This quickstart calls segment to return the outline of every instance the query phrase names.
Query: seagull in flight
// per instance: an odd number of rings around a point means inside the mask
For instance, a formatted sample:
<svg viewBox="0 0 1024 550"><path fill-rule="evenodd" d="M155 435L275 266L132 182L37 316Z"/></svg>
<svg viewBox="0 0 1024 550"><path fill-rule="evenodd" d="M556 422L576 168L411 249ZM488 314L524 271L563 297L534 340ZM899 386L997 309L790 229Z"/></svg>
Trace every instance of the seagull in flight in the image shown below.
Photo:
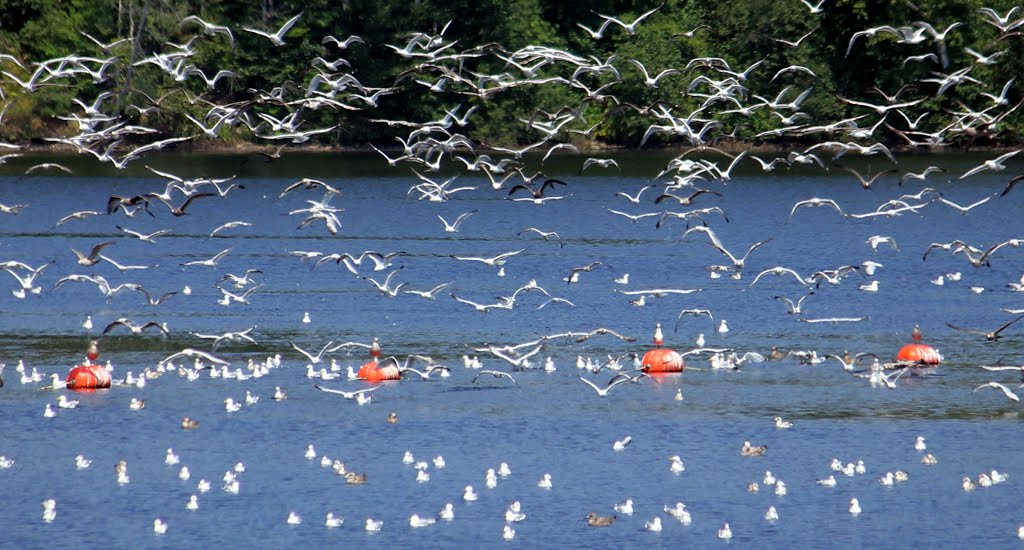
<svg viewBox="0 0 1024 550"><path fill-rule="evenodd" d="M180 265L185 266L195 266L216 267L219 261L229 253L233 248L227 248L218 253L210 259L190 261Z"/></svg>
<svg viewBox="0 0 1024 550"><path fill-rule="evenodd" d="M207 237L211 238L221 231L232 229L238 227L250 227L254 224L248 222L242 221L232 221L223 224L214 229Z"/></svg>
<svg viewBox="0 0 1024 550"><path fill-rule="evenodd" d="M315 388L321 391L342 396L344 399L355 400L359 398L360 396L377 390L385 386L377 386L369 388L348 392L340 390L327 388L318 385L314 385Z"/></svg>
<svg viewBox="0 0 1024 550"><path fill-rule="evenodd" d="M216 357L211 354L190 348L186 348L167 357L157 363L161 365L174 361L183 357L203 359L208 362L221 365L228 365L228 362Z"/></svg>
<svg viewBox="0 0 1024 550"><path fill-rule="evenodd" d="M285 195L294 190L300 188L311 190L315 189L318 187L322 188L329 195L340 195L341 191L320 180L308 178L304 178L291 184L282 191L278 198L283 198ZM323 204L326 204L326 199Z"/></svg>
<svg viewBox="0 0 1024 550"><path fill-rule="evenodd" d="M987 170L996 171L996 172L1005 170L1006 167L1004 163L1011 158L1020 153L1021 149L1019 149L1000 156L995 159L985 161L981 164L971 169L958 178L958 180L964 179L968 177Z"/></svg>
<svg viewBox="0 0 1024 550"><path fill-rule="evenodd" d="M736 269L742 269L749 254L758 248L771 241L772 237L758 242L749 247L746 253L740 258L736 258L732 253L725 249L715 233L709 228L705 226L695 226L684 233L682 237L684 238L691 233L696 231L707 234L710 240L709 244L717 250L728 257L732 261L733 265Z"/></svg>
<svg viewBox="0 0 1024 550"><path fill-rule="evenodd" d="M173 205L162 197L158 195L152 195L162 202L168 207L171 214L176 217L187 215L186 209L194 200L205 197L220 196L216 193L209 192L207 193L199 193L191 195L179 206Z"/></svg>
<svg viewBox="0 0 1024 550"><path fill-rule="evenodd" d="M642 219L650 217L657 217L662 215L662 213L658 212L643 213L635 215L615 210L609 208L605 208L610 212L619 216L621 216L631 221L632 223L636 223Z"/></svg>
<svg viewBox="0 0 1024 550"><path fill-rule="evenodd" d="M1014 324L1024 317L1024 314L1009 321L991 332L986 332L982 330L959 327L950 323L946 322L946 326L955 330L976 334L984 336L987 340L992 341L998 340L1002 331Z"/></svg>
<svg viewBox="0 0 1024 550"><path fill-rule="evenodd" d="M211 36L220 33L227 35L232 49L235 49L234 35L230 29L226 26L213 24L205 21L198 16L192 15L181 20L179 26L183 25L189 22L193 22L201 25L205 34Z"/></svg>
<svg viewBox="0 0 1024 550"><path fill-rule="evenodd" d="M816 5L812 4L806 0L800 0L810 11L811 14L816 14L824 12L822 6L828 0L820 0Z"/></svg>
<svg viewBox="0 0 1024 550"><path fill-rule="evenodd" d="M663 4L651 10L642 14L638 17L628 24L615 17L600 14L593 12L599 17L605 20L607 24L614 23L622 27L626 31L628 35L635 35L637 25L660 9L665 4ZM603 25L599 31L599 33L605 29Z"/></svg>
<svg viewBox="0 0 1024 550"><path fill-rule="evenodd" d="M714 319L711 310L707 309L683 309L678 313L677 320L674 331L677 332L680 321L684 315L690 315L697 316L706 315L714 324Z"/></svg>
<svg viewBox="0 0 1024 550"><path fill-rule="evenodd" d="M591 166L597 166L601 168L607 168L613 166L617 168L621 171L621 168L615 160L616 159L591 158L587 158L584 162L578 174L579 176L584 171Z"/></svg>
<svg viewBox="0 0 1024 550"><path fill-rule="evenodd" d="M1001 390L1006 397L1016 402L1020 401L1018 395L1011 390L1006 386L997 382L992 381L981 385L974 389L972 393L979 391L981 389L988 387L995 388Z"/></svg>
<svg viewBox="0 0 1024 550"><path fill-rule="evenodd" d="M758 282L764 275L773 275L777 276L786 275L791 275L799 281L802 286L810 287L810 284L806 281L793 269L777 266L761 272L755 277L750 286L752 286Z"/></svg>
<svg viewBox="0 0 1024 550"><path fill-rule="evenodd" d="M597 267L603 265L603 263L599 261L595 261L588 264L589 265L574 268L567 277L563 278L569 283L573 283L578 282L579 273L584 272L590 272Z"/></svg>
<svg viewBox="0 0 1024 550"><path fill-rule="evenodd" d="M72 220L81 220L93 216L99 215L101 213L97 211L85 210L87 211L78 211L63 217L54 225L54 227L62 225Z"/></svg>
<svg viewBox="0 0 1024 550"><path fill-rule="evenodd" d="M325 354L332 350L328 349L334 344L333 340L329 342L315 355L300 348L293 342L289 341L289 344L297 351L307 358L311 364L317 364L321 362Z"/></svg>
<svg viewBox="0 0 1024 550"><path fill-rule="evenodd" d="M304 12L301 12L289 20L279 29L273 34L253 28L243 27L242 30L268 38L274 46L281 46L285 44L284 39L285 34L287 33L302 16Z"/></svg>
<svg viewBox="0 0 1024 550"><path fill-rule="evenodd" d="M791 211L789 218L790 220L797 210L803 207L809 207L830 206L845 217L845 213L834 200L830 199L820 198L815 197L795 203Z"/></svg>
<svg viewBox="0 0 1024 550"><path fill-rule="evenodd" d="M773 296L773 299L781 300L786 304L788 313L796 315L802 314L802 305L805 299L816 293L812 291L799 298L795 303L791 299L781 296Z"/></svg>
<svg viewBox="0 0 1024 550"><path fill-rule="evenodd" d="M116 228L125 233L134 237L135 237L144 242L155 244L155 238L168 234L172 231L169 229L162 229L148 234L144 234L115 224Z"/></svg>
<svg viewBox="0 0 1024 550"><path fill-rule="evenodd" d="M370 277L362 277L372 283L373 283L379 292L389 297L396 297L402 288L409 283L402 283L392 287L390 286L391 280L395 274L405 267L402 266L388 273L383 283L381 283Z"/></svg>
<svg viewBox="0 0 1024 550"><path fill-rule="evenodd" d="M525 369L529 362L529 358L540 352L544 345L538 345L531 350L521 354L516 350L509 350L506 354L506 351L492 346L487 347L488 351L497 357L506 361L513 365L514 369L521 370Z"/></svg>
<svg viewBox="0 0 1024 550"><path fill-rule="evenodd" d="M996 195L989 195L984 198L966 206L964 206L948 200L941 196L937 198L938 201L958 211L963 215L966 216L969 211L976 207L986 203Z"/></svg>
<svg viewBox="0 0 1024 550"><path fill-rule="evenodd" d="M491 304L482 304L456 296L452 293L448 294L457 301L474 307L476 311L485 313L492 309L512 309L513 305L512 303L507 301Z"/></svg>
<svg viewBox="0 0 1024 550"><path fill-rule="evenodd" d="M364 39L356 35L352 35L344 40L340 40L330 35L324 37L321 42L322 44L333 43L340 49L346 49L353 43L358 43L366 45L366 43Z"/></svg>
<svg viewBox="0 0 1024 550"><path fill-rule="evenodd" d="M699 196L703 194L709 194L721 197L723 195L719 192L707 189L698 189L688 196L684 197L679 196L666 192L655 199L655 204L659 204L665 200L669 199L673 199L683 206L689 206L693 205L693 201Z"/></svg>
<svg viewBox="0 0 1024 550"><path fill-rule="evenodd" d="M103 260L99 257L99 253L104 248L115 243L113 240L95 245L88 254L84 254L73 248L71 250L77 257L77 264L88 267L95 265Z"/></svg>
<svg viewBox="0 0 1024 550"><path fill-rule="evenodd" d="M512 381L520 390L521 388L514 378L508 373L502 371L490 370L480 370L476 375L472 381L472 383L476 383L477 379L481 376L485 374L489 374L496 378L506 377Z"/></svg>
<svg viewBox="0 0 1024 550"><path fill-rule="evenodd" d="M649 88L657 88L658 81L667 76L670 76L681 73L679 70L670 68L662 71L652 78L649 74L645 66L639 61L635 59L629 59L630 62L634 64L643 75L645 85Z"/></svg>
<svg viewBox="0 0 1024 550"><path fill-rule="evenodd" d="M647 185L642 188L634 195L630 195L625 192L617 192L615 196L622 196L627 199L631 203L639 205L642 194L647 190L656 186L654 185Z"/></svg>
<svg viewBox="0 0 1024 550"><path fill-rule="evenodd" d="M167 328L162 324L152 321L147 322L141 325L137 325L127 318L119 318L106 326L102 332L104 335L113 330L119 326L124 326L128 328L133 335L140 335L148 328L154 327L164 333L164 335L169 335Z"/></svg>
<svg viewBox="0 0 1024 550"><path fill-rule="evenodd" d="M527 249L521 249L519 250L500 254L496 256L488 258L450 255L451 258L461 261L471 261L480 262L491 267L499 267L504 266L508 259L525 251Z"/></svg>
<svg viewBox="0 0 1024 550"><path fill-rule="evenodd" d="M454 281L446 283L438 285L427 291L409 290L402 290L403 293L416 295L429 300L434 300L439 292L449 287Z"/></svg>
<svg viewBox="0 0 1024 550"><path fill-rule="evenodd" d="M259 344L249 335L256 327L254 326L242 331L228 332L221 334L206 334L193 332L192 335L198 338L209 339L213 340L211 351L215 353L223 341L245 340L253 344Z"/></svg>
<svg viewBox="0 0 1024 550"><path fill-rule="evenodd" d="M261 289L263 286L262 284L248 289L240 295L228 291L221 287L216 288L222 293L222 297L216 301L221 305L227 306L234 302L245 304L250 304L248 299L252 294Z"/></svg>
<svg viewBox="0 0 1024 550"><path fill-rule="evenodd" d="M37 170L54 169L60 170L66 173L71 174L72 170L60 164L54 163L41 163L31 167L26 170L25 174L29 174Z"/></svg>
<svg viewBox="0 0 1024 550"><path fill-rule="evenodd" d="M558 242L560 249L564 246L562 241L560 237L557 233L553 231L547 232L539 229L535 227L529 227L519 232L516 236L519 237L527 233L535 233L539 236L546 241L553 237Z"/></svg>
<svg viewBox="0 0 1024 550"><path fill-rule="evenodd" d="M826 323L835 324L842 322L858 322L866 320L870 318L870 316L862 316L858 317L838 317L826 318L810 319L800 318L798 321L810 324Z"/></svg>
<svg viewBox="0 0 1024 550"><path fill-rule="evenodd" d="M442 215L437 215L438 219L444 224L446 233L454 233L458 232L461 225L467 218L479 211L477 209L460 214L453 222L449 223Z"/></svg>
<svg viewBox="0 0 1024 550"><path fill-rule="evenodd" d="M607 397L612 388L622 383L629 382L633 380L627 376L617 376L602 389L590 381L580 375L577 375L578 378L597 392L598 396L602 398Z"/></svg>
<svg viewBox="0 0 1024 550"><path fill-rule="evenodd" d="M869 244L872 248L872 250L877 250L878 246L883 244L887 244L891 245L894 250L899 251L898 245L893 237L889 236L874 235L867 239L866 244Z"/></svg>
<svg viewBox="0 0 1024 550"><path fill-rule="evenodd" d="M868 190L872 190L872 184L880 178L891 173L898 172L894 169L883 170L868 177L864 176L852 168L836 164L834 165L854 175L861 184L863 189Z"/></svg>

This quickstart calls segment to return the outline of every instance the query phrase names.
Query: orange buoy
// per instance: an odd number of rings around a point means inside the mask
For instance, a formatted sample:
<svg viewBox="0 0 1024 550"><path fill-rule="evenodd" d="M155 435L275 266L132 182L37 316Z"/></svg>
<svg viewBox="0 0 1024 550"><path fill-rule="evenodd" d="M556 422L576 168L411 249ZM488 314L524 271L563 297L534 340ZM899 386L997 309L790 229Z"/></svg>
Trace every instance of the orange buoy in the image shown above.
<svg viewBox="0 0 1024 550"><path fill-rule="evenodd" d="M70 390L89 390L109 388L111 385L111 376L104 366L95 364L87 365L78 365L70 371L66 379L67 388Z"/></svg>
<svg viewBox="0 0 1024 550"><path fill-rule="evenodd" d="M927 344L917 343L906 345L900 349L896 357L898 361L904 361L911 362L926 366L937 366L941 360L940 354L933 348Z"/></svg>
<svg viewBox="0 0 1024 550"><path fill-rule="evenodd" d="M375 359L362 365L357 373L357 378L370 381L400 380L400 372L397 366L392 363L381 368Z"/></svg>
<svg viewBox="0 0 1024 550"><path fill-rule="evenodd" d="M915 324L912 333L912 337L913 343L907 345L900 349L897 355L897 361L912 362L924 366L937 366L941 360L941 356L935 349L928 345L921 343L922 337L922 332L918 324Z"/></svg>
<svg viewBox="0 0 1024 550"><path fill-rule="evenodd" d="M370 347L370 354L372 358L370 361L362 365L357 373L357 378L369 381L376 381L399 380L401 377L401 373L394 361L389 361L388 365L380 368L377 358L381 356L382 352L378 338L375 337Z"/></svg>
<svg viewBox="0 0 1024 550"><path fill-rule="evenodd" d="M86 361L82 364L75 367L69 372L66 381L66 387L71 390L81 391L86 390L104 389L110 387L112 380L110 374L104 366L92 363L99 358L98 344L95 340L90 342L89 346L86 353Z"/></svg>
<svg viewBox="0 0 1024 550"><path fill-rule="evenodd" d="M674 350L666 348L659 348L648 351L643 357L641 367L644 372L649 373L681 373L684 369L684 363L683 358L679 353Z"/></svg>

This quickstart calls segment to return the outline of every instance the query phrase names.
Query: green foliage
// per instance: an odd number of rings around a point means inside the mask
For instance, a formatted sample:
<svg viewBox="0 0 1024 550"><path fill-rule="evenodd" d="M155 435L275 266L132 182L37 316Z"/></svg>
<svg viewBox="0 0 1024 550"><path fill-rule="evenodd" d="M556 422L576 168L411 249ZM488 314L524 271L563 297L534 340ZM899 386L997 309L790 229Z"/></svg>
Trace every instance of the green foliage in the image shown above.
<svg viewBox="0 0 1024 550"><path fill-rule="evenodd" d="M24 70L5 60L1 68L24 80L36 69L27 63L69 55L119 58L102 83L85 76L55 80L31 94L4 76L0 86L11 104L0 130L3 139L30 139L71 133L77 129L53 118L73 111L72 97L88 102L103 90L116 93L107 109L170 134L193 135L196 129L182 115L205 117L210 105L191 102L179 91L166 100L158 113L128 113L127 106L148 104L140 90L154 99L179 87L214 104L241 102L290 82L297 90L291 98L301 97L319 70L311 65L313 58L349 60L351 73L369 90L396 87L373 108L351 94L363 93L351 88L333 93L361 110L304 109L305 127L339 125L339 130L320 140L350 144L387 143L408 130L369 122L374 119L430 121L442 119L448 109L477 106L469 127L475 140L494 145L530 144L544 136L528 125L568 106L583 116L565 127L553 141L587 140L566 130L584 130L600 122L588 140L635 148L653 122L656 107L682 118L702 108L725 124L720 131L748 138L784 125L767 111L717 114L738 107L730 101L706 106L707 83L687 90L698 74L720 81L728 75L702 66L662 78L656 87L646 86L634 59L654 75L668 68L681 70L696 57L721 57L738 73L761 61L741 82L750 92L739 95L748 106L786 90L783 102L813 87L801 110L820 123L868 113L863 125L873 125L880 117L863 108L841 102L840 97L883 103L875 87L889 94L909 85L908 96L928 98L917 108L948 113L991 106L981 92L998 94L1004 83L1024 72L1021 34L1004 36L980 17L977 9L987 5L1004 14L1014 3L974 0L827 0L821 13L812 13L800 0L668 0L564 2L551 0L257 0L0 0L0 51L26 61ZM542 65L533 76L499 57L531 45L560 49L582 58L604 61L612 57L623 79L604 91L614 98L587 98L583 88L557 82L516 87L481 98L465 94L466 84L449 82L443 92L435 93L415 81L436 82L443 73L396 54L417 32L435 36L450 22L443 38L458 41L451 53L496 43L461 64L462 75L475 82L483 75L569 79L575 67L564 62ZM239 75L219 82L213 91L194 76L177 79L155 64L134 65L138 60L191 41L196 53L187 60L210 76L223 68ZM940 31L958 20L964 24L950 32L944 42L899 43L891 33L860 37L846 54L853 33L882 25L907 25L925 20ZM579 27L600 28L603 14L629 21L657 7L633 35L612 23L599 41ZM920 81L970 66L973 81L960 84L938 97L936 84ZM280 47L242 27L273 31L299 11L304 13ZM233 29L235 49L224 35L205 35L199 25L180 22L191 13ZM354 33L368 41L343 51L321 42L329 34L342 39ZM614 81L613 75L580 74L578 82L592 90ZM995 65L975 64L965 47L987 54L1008 51ZM1017 111L1001 122L1001 130L1020 130L1024 117ZM224 135L253 140L253 133L243 127L224 128ZM129 39L106 52L81 33L86 32L103 42ZM939 130L949 114L924 122L923 131ZM282 117L289 109L265 103L260 111ZM817 77L796 71L772 77L792 64L809 68ZM650 143L681 144L680 138L658 135ZM904 61L910 56L934 53L939 61ZM1022 98L1018 89L1010 89L1010 107ZM883 128L878 139L901 141ZM779 42L793 41L810 32L798 47ZM905 128L891 113L885 121ZM533 67L533 60L517 59L523 66Z"/></svg>

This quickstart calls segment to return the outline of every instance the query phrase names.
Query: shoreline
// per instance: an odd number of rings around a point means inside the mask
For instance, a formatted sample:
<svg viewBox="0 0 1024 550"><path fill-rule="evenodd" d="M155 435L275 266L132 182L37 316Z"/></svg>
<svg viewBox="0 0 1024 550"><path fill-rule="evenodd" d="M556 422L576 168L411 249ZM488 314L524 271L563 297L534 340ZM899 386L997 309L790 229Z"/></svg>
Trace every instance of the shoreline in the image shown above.
<svg viewBox="0 0 1024 550"><path fill-rule="evenodd" d="M803 150L814 145L800 142L768 143L728 142L704 147L675 146L635 148L590 142L585 145L577 145L578 153L558 152L552 154L557 156L607 154L624 154L643 153L662 154L673 153L680 155L704 150L737 154L741 152L777 154ZM280 145L263 145L251 142L228 143L203 139L189 142L162 151L148 152L146 156L180 153L197 153L207 155L273 154ZM1006 152L1024 148L1005 145L972 145L974 146L920 147L897 146L889 147L891 153L921 155L962 154L984 152ZM376 153L368 144L364 146L307 144L290 144L280 153L321 154ZM30 155L53 154L81 154L77 148L60 143L31 143L10 151ZM476 154L511 155L489 148L479 147L473 150ZM376 146L384 152L397 152L403 149L398 146ZM132 147L122 147L117 152L128 152ZM531 156L539 153L530 151Z"/></svg>

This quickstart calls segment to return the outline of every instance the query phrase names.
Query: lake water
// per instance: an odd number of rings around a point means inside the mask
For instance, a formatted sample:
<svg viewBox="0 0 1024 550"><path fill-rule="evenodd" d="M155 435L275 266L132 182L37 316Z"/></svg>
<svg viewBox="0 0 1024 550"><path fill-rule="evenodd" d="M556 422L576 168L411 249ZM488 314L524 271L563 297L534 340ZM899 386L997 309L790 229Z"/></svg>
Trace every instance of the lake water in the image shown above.
<svg viewBox="0 0 1024 550"><path fill-rule="evenodd" d="M867 192L845 171L741 172L728 182L707 184L724 195L699 197L695 207L720 206L729 218L706 219L727 248L738 255L758 240L773 239L749 256L742 278L710 278L707 267L725 259L698 233L681 240L685 222L630 222L606 209L638 213L684 207L654 203L653 188L634 206L614 193L639 191L670 157L655 153L618 155L623 171L593 169L578 177L579 156L555 158L544 170L570 184L548 192L571 196L542 206L510 200L475 173L462 173L455 184L479 187L438 204L407 194L416 179L370 155L293 155L271 165L230 155L160 156L151 165L184 176L228 177L245 186L222 198L200 198L177 219L156 203L151 216L99 215L53 227L58 219L76 210L104 211L108 196L164 191L165 182L138 164L114 174L83 158L55 158L73 168L74 176L20 176L37 158L12 160L0 177L0 203L30 205L18 216L0 215L0 259L50 265L40 276L41 294L15 299L15 278L0 274L0 361L7 363L0 395L0 453L17 461L0 474L6 505L0 520L0 546L14 548L258 546L263 547L702 547L722 545L715 532L728 520L737 544L762 548L857 547L1018 547L1022 479L1020 406L995 390L971 391L991 379L1018 386L1016 373L987 373L977 365L1021 361L1024 325L1009 327L998 342L947 328L945 323L990 330L1013 318L1000 308L1024 308L1023 296L1006 287L1024 273L1024 251L1007 246L992 256L990 267L973 268L962 256L936 250L922 261L928 243L960 239L981 249L1023 234L1024 193L1019 190L975 208L966 216L936 201L915 214L871 220L848 220L826 207L789 212L797 200L827 196L855 214L921 188L886 179ZM711 371L706 360L688 356L686 374L618 386L603 400L577 379L577 356L598 360L648 349L656 322L666 330L666 345L685 351L702 332L710 345L766 354L771 347L827 353L870 352L890 361L917 323L945 361L931 376L904 376L891 391L849 374L834 360L810 367L792 359L744 365L740 371ZM16 363L63 377L106 324L119 318L166 323L171 335L130 336L124 328L100 338L101 360L113 363L115 379L145 370L183 347L209 350L209 343L190 334L253 329L257 344L225 343L216 353L236 368L280 353L282 365L261 378L241 382L203 376L192 383L171 371L138 387L70 395L82 404L47 420L42 410L60 394L20 383ZM290 344L317 351L328 342L369 341L377 336L387 355L424 354L452 368L451 377L388 383L366 407L314 389L313 384L357 390L368 383L307 379L306 361ZM558 370L513 372L521 388L463 367L462 354L478 355L486 368L511 371L511 365L468 346L513 344L556 333L606 327L638 339L549 340L537 358L551 357ZM399 252L394 279L418 290L453 282L434 302L404 293L391 299L332 261L317 268L289 253L296 250L330 253ZM870 259L879 262L877 293L857 289L867 279L856 273L837 286L823 285L804 302L804 318L870 316L856 323L801 323L774 296L801 297L806 290L791 279L767 276L751 287L760 270L783 265L804 274ZM989 155L900 158L902 172L937 163L948 170L928 183L963 205L1001 191L1009 172L947 182ZM324 195L301 188L278 199L284 187L302 177L321 178L343 191L331 204L344 209L338 236L288 213ZM54 283L72 273L102 275L112 283L138 282L155 295L191 287L155 307L130 290L107 299L90 283ZM575 307L520 293L514 309L479 313L446 294L492 303L532 280ZM220 279L250 269L262 286L246 304L218 305ZM122 274L109 264L81 267L72 252L113 240L102 253L121 263L153 266ZM442 454L448 464L422 484L401 457L407 450L423 461ZM837 488L819 487L832 459L866 463L867 474L850 477L837 473ZM652 288L703 289L690 295L652 298L638 308L620 291ZM588 528L586 513L606 514L629 497L636 511L607 528ZM318 463L320 453L344 461L349 470L368 474L368 483L354 487ZM1011 477L997 486L964 492L960 478L996 468ZM505 508L518 499L527 515L509 544L501 539ZM522 249L503 269L453 260L450 255L490 256ZM767 469L787 483L788 495L746 491ZM410 514L433 517L450 501L456 518L422 529L409 527ZM505 461L513 472L493 489L484 488L484 473ZM241 460L238 495L221 491L223 473ZM195 512L184 508L200 477L213 483ZM682 526L661 508L684 501L694 521ZM261 400L233 414L224 411L224 398L244 399L247 390ZM171 229L151 245L122 233L116 225L143 232ZM171 447L193 474L186 482L163 459ZM457 233L445 233L440 220L476 209ZM877 479L896 468L909 472L909 482L883 488ZM341 368L363 364L366 350L332 354ZM518 233L530 226L559 233L564 245ZM926 467L913 443L920 434L940 462ZM680 309L711 308L716 321L686 316L674 331ZM770 447L763 458L740 457L743 440ZM231 249L216 268L181 266ZM57 499L57 519L44 524L40 501ZM126 459L131 483L117 485L112 465ZM900 249L865 244L871 235L892 235ZM211 230L233 219L252 223L209 238ZM571 269L596 261L604 264L566 284ZM346 520L338 530L323 527L327 511ZM644 532L643 523L661 515L664 532ZM364 532L367 517L385 520L380 533ZM669 472L670 455L682 456L685 473ZM202 422L196 431L179 428L183 415ZM464 486L476 487L479 501L462 502ZM795 422L791 430L774 429L775 415ZM78 453L94 460L90 469L75 470ZM170 525L162 537L151 530L158 516ZM929 281L956 271L963 275L940 286ZM629 434L632 445L613 453L612 443ZM847 513L851 496L860 499L862 515ZM288 400L272 401L275 386L288 388ZM552 474L552 490L536 487L544 472ZM762 518L770 504L779 510L777 523ZM128 410L133 397L147 400L143 411ZM285 524L289 511L302 515L302 525ZM302 454L311 442L319 456L310 462ZM361 276L384 278L364 264ZM401 419L393 426L384 421L391 410ZM715 333L722 318L732 330Z"/></svg>

